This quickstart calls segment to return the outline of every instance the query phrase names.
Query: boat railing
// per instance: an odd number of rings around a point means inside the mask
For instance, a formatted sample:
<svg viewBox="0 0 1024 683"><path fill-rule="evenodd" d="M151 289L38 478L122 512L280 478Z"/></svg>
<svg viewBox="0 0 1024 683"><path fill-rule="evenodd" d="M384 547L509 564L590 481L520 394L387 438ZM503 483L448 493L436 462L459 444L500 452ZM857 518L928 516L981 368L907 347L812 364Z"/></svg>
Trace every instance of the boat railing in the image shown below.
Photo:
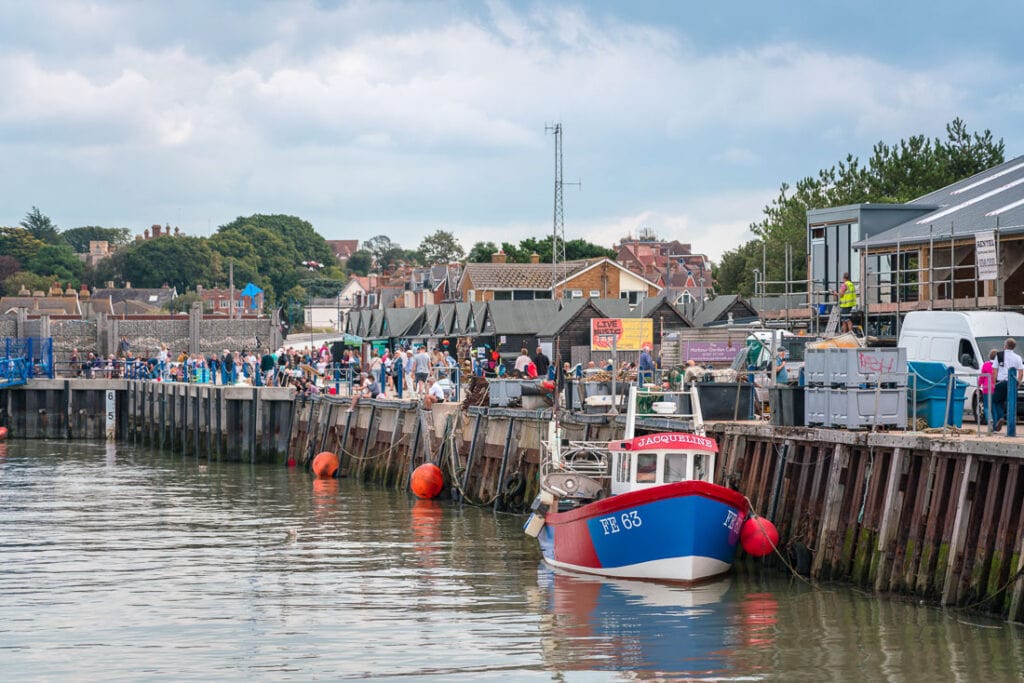
<svg viewBox="0 0 1024 683"><path fill-rule="evenodd" d="M573 473L597 480L606 479L610 476L608 442L569 441L553 445L544 443L544 452L541 463L540 474L542 478L548 474L558 472Z"/></svg>
<svg viewBox="0 0 1024 683"><path fill-rule="evenodd" d="M626 438L635 437L636 417L649 417L690 420L690 429L695 433L704 435L704 424L697 384L693 383L687 391L668 390L652 387L640 390L636 385L630 386L626 419ZM640 410L641 402L650 401L650 412ZM673 404L660 411L655 407L659 404Z"/></svg>

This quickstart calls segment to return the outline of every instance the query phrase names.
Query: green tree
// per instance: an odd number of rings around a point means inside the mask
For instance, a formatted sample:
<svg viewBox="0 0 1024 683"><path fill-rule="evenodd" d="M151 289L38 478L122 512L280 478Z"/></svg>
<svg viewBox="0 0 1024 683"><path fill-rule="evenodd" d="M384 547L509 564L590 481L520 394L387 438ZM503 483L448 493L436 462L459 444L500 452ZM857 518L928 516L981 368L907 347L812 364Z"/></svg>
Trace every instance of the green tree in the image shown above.
<svg viewBox="0 0 1024 683"><path fill-rule="evenodd" d="M90 241L106 241L112 246L117 247L127 245L131 239L131 231L127 228L107 228L96 226L84 226L63 231L61 235L66 243L77 253L88 253Z"/></svg>
<svg viewBox="0 0 1024 683"><path fill-rule="evenodd" d="M20 224L24 228L34 237L39 240L49 244L57 244L61 243L60 231L50 218L42 213L38 207L34 206L26 215Z"/></svg>
<svg viewBox="0 0 1024 683"><path fill-rule="evenodd" d="M347 270L351 273L360 276L366 276L372 267L373 263L373 259L372 255L368 250L360 249L350 256L345 265Z"/></svg>
<svg viewBox="0 0 1024 683"><path fill-rule="evenodd" d="M23 264L27 263L46 243L36 238L26 229L19 227L0 227L0 252L13 257Z"/></svg>
<svg viewBox="0 0 1024 683"><path fill-rule="evenodd" d="M0 282L2 282L22 269L20 262L12 256L6 255L0 255Z"/></svg>
<svg viewBox="0 0 1024 683"><path fill-rule="evenodd" d="M432 234L424 238L419 245L418 256L420 263L427 266L437 263L448 263L462 260L465 255L465 251L459 242L451 232L439 229Z"/></svg>
<svg viewBox="0 0 1024 683"><path fill-rule="evenodd" d="M202 296L194 291L189 291L180 295L163 303L162 308L172 313L188 313L194 303L203 301Z"/></svg>
<svg viewBox="0 0 1024 683"><path fill-rule="evenodd" d="M30 292L37 291L41 291L46 292L52 283L52 278L36 274L26 270L22 270L10 276L3 281L3 288L5 295L11 296L16 295L24 288Z"/></svg>
<svg viewBox="0 0 1024 683"><path fill-rule="evenodd" d="M304 261L314 261L332 265L336 260L327 242L315 231L310 223L294 216L257 214L246 218L241 217L221 227L211 239L211 247L226 259L230 257L234 266L236 283L251 281L264 289L267 305L275 303L279 292L286 292L295 286L306 271L300 264Z"/></svg>
<svg viewBox="0 0 1024 683"><path fill-rule="evenodd" d="M76 286L84 268L84 262L80 260L71 248L64 244L59 245L47 244L40 249L26 264L28 270L39 275L50 276L61 282L73 281Z"/></svg>
<svg viewBox="0 0 1024 683"><path fill-rule="evenodd" d="M498 246L493 242L489 241L485 242L479 241L474 244L466 258L466 261L472 263L490 263L492 255L498 251Z"/></svg>
<svg viewBox="0 0 1024 683"><path fill-rule="evenodd" d="M971 133L960 118L946 125L946 140L918 135L891 145L881 142L877 143L866 167L853 155L831 167L797 181L793 187L784 182L777 197L764 209L762 219L749 227L758 240L756 250L764 243L767 268L766 279L776 281L784 280L786 245L792 249L792 264L806 263L807 210L848 204L876 202L902 203L924 195L1003 162L1005 146L1002 140L995 141L990 131ZM752 282L752 276L740 276L736 270L741 259L746 261L746 269L761 268L760 259L750 256L752 247L741 245L747 249L737 249L723 255L719 279L721 293L747 293L740 283Z"/></svg>
<svg viewBox="0 0 1024 683"><path fill-rule="evenodd" d="M111 280L121 284L128 282L137 287L154 288L167 284L183 292L198 285L211 286L222 281L221 256L211 249L206 239L200 237L168 236L134 243L99 263L94 277L100 282Z"/></svg>

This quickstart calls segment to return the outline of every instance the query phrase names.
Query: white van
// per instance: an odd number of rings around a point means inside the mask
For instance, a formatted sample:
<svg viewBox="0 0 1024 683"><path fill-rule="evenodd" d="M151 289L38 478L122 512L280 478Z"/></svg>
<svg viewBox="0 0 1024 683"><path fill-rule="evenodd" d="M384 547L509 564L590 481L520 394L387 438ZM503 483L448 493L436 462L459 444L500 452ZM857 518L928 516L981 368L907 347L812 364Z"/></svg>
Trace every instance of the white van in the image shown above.
<svg viewBox="0 0 1024 683"><path fill-rule="evenodd" d="M977 421L980 411L975 390L977 382L976 375L992 349L1001 350L1007 337L1013 337L1024 345L1024 315L1013 312L991 311L915 311L907 314L900 329L898 345L907 349L908 361L931 361L940 362L953 367L959 379L969 383L966 399Z"/></svg>

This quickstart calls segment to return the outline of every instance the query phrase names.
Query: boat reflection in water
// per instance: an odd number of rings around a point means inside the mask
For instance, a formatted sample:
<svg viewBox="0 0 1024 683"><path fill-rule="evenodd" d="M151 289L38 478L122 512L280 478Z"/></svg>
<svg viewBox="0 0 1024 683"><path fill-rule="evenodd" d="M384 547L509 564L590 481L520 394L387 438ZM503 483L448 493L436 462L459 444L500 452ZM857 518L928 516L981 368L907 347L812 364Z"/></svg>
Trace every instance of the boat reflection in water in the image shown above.
<svg viewBox="0 0 1024 683"><path fill-rule="evenodd" d="M713 677L757 674L757 663L765 658L756 652L773 646L779 605L770 593L745 593L735 588L731 577L693 587L574 574L540 565L538 581L548 608L543 641L546 664L553 670L632 671L640 679L672 677Z"/></svg>

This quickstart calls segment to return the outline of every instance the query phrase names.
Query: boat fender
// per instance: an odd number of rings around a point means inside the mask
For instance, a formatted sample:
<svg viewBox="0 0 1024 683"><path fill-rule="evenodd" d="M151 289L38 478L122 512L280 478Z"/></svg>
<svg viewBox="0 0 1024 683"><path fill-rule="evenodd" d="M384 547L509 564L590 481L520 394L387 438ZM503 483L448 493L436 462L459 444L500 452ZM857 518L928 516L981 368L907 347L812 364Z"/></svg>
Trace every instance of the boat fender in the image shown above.
<svg viewBox="0 0 1024 683"><path fill-rule="evenodd" d="M536 513L531 514L524 526L524 533L532 537L536 538L540 533L545 524L545 519L543 514L534 512Z"/></svg>
<svg viewBox="0 0 1024 683"><path fill-rule="evenodd" d="M521 473L516 472L507 477L502 487L502 493L507 498L514 498L522 494L525 490L525 479Z"/></svg>
<svg viewBox="0 0 1024 683"><path fill-rule="evenodd" d="M537 514L542 515L546 514L550 508L550 504L544 501L544 497L542 495L538 495L531 504L530 511Z"/></svg>

